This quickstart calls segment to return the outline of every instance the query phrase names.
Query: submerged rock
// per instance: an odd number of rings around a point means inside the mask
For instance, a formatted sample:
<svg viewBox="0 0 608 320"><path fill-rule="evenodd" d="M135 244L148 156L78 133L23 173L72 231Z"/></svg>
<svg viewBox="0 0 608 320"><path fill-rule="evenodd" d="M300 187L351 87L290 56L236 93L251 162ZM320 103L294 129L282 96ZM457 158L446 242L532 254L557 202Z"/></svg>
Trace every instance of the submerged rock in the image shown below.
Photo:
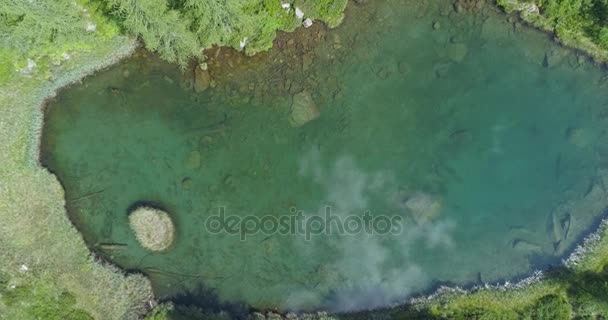
<svg viewBox="0 0 608 320"><path fill-rule="evenodd" d="M564 60L565 56L565 52L560 50L553 49L548 51L547 51L544 56L542 64L545 67L551 67L559 65Z"/></svg>
<svg viewBox="0 0 608 320"><path fill-rule="evenodd" d="M511 30L512 30L512 25L506 21L492 21L488 20L483 23L481 31L481 38L488 40L496 41L502 39L508 38Z"/></svg>
<svg viewBox="0 0 608 320"><path fill-rule="evenodd" d="M580 148L585 148L591 146L596 139L596 137L589 129L583 128L569 128L566 133L566 137L568 142Z"/></svg>
<svg viewBox="0 0 608 320"><path fill-rule="evenodd" d="M414 220L419 224L424 224L429 222L436 218L439 214L442 206L441 202L438 198L434 197L429 194L422 192L413 192L405 201L404 205L411 213Z"/></svg>
<svg viewBox="0 0 608 320"><path fill-rule="evenodd" d="M450 37L450 42L453 43L464 43L465 41L465 40L464 36L460 34L457 34Z"/></svg>
<svg viewBox="0 0 608 320"><path fill-rule="evenodd" d="M393 72L388 66L384 65L382 66L380 66L376 72L376 77L382 80L385 80L390 77Z"/></svg>
<svg viewBox="0 0 608 320"><path fill-rule="evenodd" d="M168 214L164 211L159 209L145 206L137 208L129 214L129 224L137 239L143 247L149 250L158 252L163 251L169 248L173 242L174 238L174 226L172 221Z"/></svg>
<svg viewBox="0 0 608 320"><path fill-rule="evenodd" d="M189 177L184 177L181 181L181 185L184 190L189 190L192 186L192 179Z"/></svg>
<svg viewBox="0 0 608 320"><path fill-rule="evenodd" d="M190 170L194 170L199 168L201 164L201 155L199 151L198 150L194 150L190 152L186 158L185 163L185 167Z"/></svg>
<svg viewBox="0 0 608 320"><path fill-rule="evenodd" d="M191 90L193 89L194 81L194 72L183 72L180 77L180 79L179 83L181 88L185 90Z"/></svg>
<svg viewBox="0 0 608 320"><path fill-rule="evenodd" d="M211 77L209 71L205 69L205 71L199 64L194 70L194 89L197 93L205 91L210 85L211 83Z"/></svg>
<svg viewBox="0 0 608 320"><path fill-rule="evenodd" d="M398 63L398 70L400 74L405 75L409 74L411 71L411 67L409 63L405 61L402 61Z"/></svg>
<svg viewBox="0 0 608 320"><path fill-rule="evenodd" d="M439 63L435 65L433 69L436 77L439 78L446 76L448 72L450 67L450 63Z"/></svg>
<svg viewBox="0 0 608 320"><path fill-rule="evenodd" d="M309 92L303 91L293 96L293 100L291 108L291 112L289 118L289 122L292 127L299 127L319 117L320 116L320 112L312 97Z"/></svg>
<svg viewBox="0 0 608 320"><path fill-rule="evenodd" d="M511 244L512 248L517 251L521 252L525 254L534 254L534 253L538 254L542 252L542 247L539 245L531 242L524 239L521 239L517 238L519 239L514 239Z"/></svg>
<svg viewBox="0 0 608 320"><path fill-rule="evenodd" d="M549 214L547 224L547 233L550 241L553 247L555 253L562 253L565 248L564 244L568 236L571 220L571 216L569 212L571 208L569 204L564 205L560 206L554 211Z"/></svg>
<svg viewBox="0 0 608 320"><path fill-rule="evenodd" d="M309 52L308 52L302 56L302 69L303 71L307 71L311 66L313 62L313 57L311 53Z"/></svg>
<svg viewBox="0 0 608 320"><path fill-rule="evenodd" d="M463 61L466 56L468 52L468 50L467 46L463 43L453 43L448 45L447 50L447 55L449 59L455 62L459 63Z"/></svg>

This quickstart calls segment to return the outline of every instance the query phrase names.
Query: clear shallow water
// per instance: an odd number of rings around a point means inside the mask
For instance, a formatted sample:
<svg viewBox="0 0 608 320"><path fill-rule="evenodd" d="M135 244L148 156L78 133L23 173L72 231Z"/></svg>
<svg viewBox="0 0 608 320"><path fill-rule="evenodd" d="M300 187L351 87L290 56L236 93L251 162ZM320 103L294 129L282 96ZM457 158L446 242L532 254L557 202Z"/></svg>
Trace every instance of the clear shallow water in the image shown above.
<svg viewBox="0 0 608 320"><path fill-rule="evenodd" d="M546 35L510 23L488 6L468 14L456 14L448 2L401 1L350 7L342 27L328 32L318 26L279 39L274 51L248 59L226 49L209 52L214 87L199 94L183 87L184 78L177 69L143 53L66 90L49 103L43 140L43 163L56 173L66 189L66 201L71 217L91 247L123 268L148 273L159 296L168 297L206 287L222 301L241 301L258 308L343 310L379 306L422 292L441 282L466 284L514 278L558 260L605 209L606 119L608 108L604 72L574 53L554 45ZM223 207L228 215L287 216L293 206L310 218L328 204L339 217L362 214L401 216L403 224L399 235L317 235L307 242L303 235L255 234L242 241L237 236L206 231L205 220ZM158 204L169 211L178 233L171 251L153 254L140 247L128 225L128 209L140 201ZM288 120L293 95L303 90L311 94L322 115L299 129L291 127Z"/></svg>

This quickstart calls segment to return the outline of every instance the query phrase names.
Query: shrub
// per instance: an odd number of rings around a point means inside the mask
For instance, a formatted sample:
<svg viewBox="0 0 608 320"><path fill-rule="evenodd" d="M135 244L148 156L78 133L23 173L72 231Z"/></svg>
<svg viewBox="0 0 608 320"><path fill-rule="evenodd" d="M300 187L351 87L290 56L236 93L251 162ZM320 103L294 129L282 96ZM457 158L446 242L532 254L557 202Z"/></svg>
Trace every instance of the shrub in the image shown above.
<svg viewBox="0 0 608 320"><path fill-rule="evenodd" d="M189 59L198 54L200 46L195 35L189 29L189 25L188 20L183 18L179 12L168 8L168 4L166 0L148 0L144 1L132 0L108 0L106 3L106 10L112 15L116 16L121 22L124 28L129 32L141 38L144 42L147 48L153 51L157 51L161 57L170 62L176 63L183 67L187 65Z"/></svg>
<svg viewBox="0 0 608 320"><path fill-rule="evenodd" d="M103 7L106 13L114 17L126 31L141 38L148 49L158 52L164 59L185 66L189 59L199 57L202 49L215 45L232 47L238 50L245 50L247 54L253 54L270 48L278 30L291 31L300 25L301 21L295 17L294 8L286 9L281 6L281 1L275 0L213 0L209 1L191 0L148 0L144 1L130 0L97 0ZM341 22L347 0L294 0L292 6L299 6L305 13L306 17L327 22L330 27L335 27Z"/></svg>

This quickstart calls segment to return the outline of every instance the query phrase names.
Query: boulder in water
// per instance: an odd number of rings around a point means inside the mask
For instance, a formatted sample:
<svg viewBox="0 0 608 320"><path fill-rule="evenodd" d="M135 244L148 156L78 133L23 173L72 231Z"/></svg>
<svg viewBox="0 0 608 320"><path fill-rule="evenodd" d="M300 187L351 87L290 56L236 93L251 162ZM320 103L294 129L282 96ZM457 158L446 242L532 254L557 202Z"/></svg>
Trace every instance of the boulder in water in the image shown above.
<svg viewBox="0 0 608 320"><path fill-rule="evenodd" d="M568 128L566 135L568 141L574 145L580 148L585 148L591 146L597 137L588 129L584 128Z"/></svg>
<svg viewBox="0 0 608 320"><path fill-rule="evenodd" d="M291 111L289 118L289 122L292 127L300 127L309 122L319 117L320 116L320 112L312 97L308 91L303 91L293 96Z"/></svg>
<svg viewBox="0 0 608 320"><path fill-rule="evenodd" d="M201 164L201 155L199 151L197 150L192 150L188 155L185 160L185 167L190 170L194 170L199 168Z"/></svg>
<svg viewBox="0 0 608 320"><path fill-rule="evenodd" d="M398 70L400 74L405 75L409 74L411 71L411 66L408 62L404 61L400 61L398 64Z"/></svg>
<svg viewBox="0 0 608 320"><path fill-rule="evenodd" d="M440 200L433 196L429 194L422 192L417 191L411 194L407 199L404 204L406 208L410 211L414 220L419 224L424 224L429 222L436 218L439 214L442 206Z"/></svg>
<svg viewBox="0 0 608 320"><path fill-rule="evenodd" d="M194 70L194 90L198 93L205 91L210 85L211 81L211 77L209 71L199 65L197 65Z"/></svg>
<svg viewBox="0 0 608 320"><path fill-rule="evenodd" d="M467 46L463 43L452 43L448 45L447 50L447 54L450 60L451 60L458 63L463 61L467 54L468 50Z"/></svg>
<svg viewBox="0 0 608 320"><path fill-rule="evenodd" d="M194 81L194 72L183 72L180 77L180 87L185 90L191 90L193 89Z"/></svg>
<svg viewBox="0 0 608 320"><path fill-rule="evenodd" d="M566 57L566 52L562 50L554 49L546 51L545 53L542 62L543 67L553 67L558 65L562 63L562 62Z"/></svg>
<svg viewBox="0 0 608 320"><path fill-rule="evenodd" d="M433 69L436 77L439 78L445 77L448 73L450 68L450 63L439 63L435 65Z"/></svg>

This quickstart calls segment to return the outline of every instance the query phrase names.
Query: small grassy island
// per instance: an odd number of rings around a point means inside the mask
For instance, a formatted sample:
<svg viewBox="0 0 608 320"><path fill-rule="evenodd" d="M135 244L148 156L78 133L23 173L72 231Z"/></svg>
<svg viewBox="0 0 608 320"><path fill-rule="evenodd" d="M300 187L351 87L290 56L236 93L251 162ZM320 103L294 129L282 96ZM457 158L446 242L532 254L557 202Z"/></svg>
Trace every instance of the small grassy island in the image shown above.
<svg viewBox="0 0 608 320"><path fill-rule="evenodd" d="M129 224L137 239L144 248L153 251L158 252L166 250L170 247L174 240L174 234L175 232L173 223L167 212L159 209L146 206L140 206L129 213Z"/></svg>
<svg viewBox="0 0 608 320"><path fill-rule="evenodd" d="M497 251L510 250L533 260L547 252L565 259L531 275L511 275L518 280L487 283L481 274L468 276L476 281L463 289L449 282L441 282L425 295L410 294L406 300L376 302L370 311L355 311L361 297L336 298L336 312L282 313L273 308L260 310L232 301L222 301L206 292L158 298L155 293L167 289L155 281L163 277L180 277L182 284L208 278L219 283L230 280L227 275L169 272L149 266L160 256L171 254L181 240L182 221L155 207L139 206L129 212L125 229L103 220L109 210L99 199L112 185L97 188L98 172L90 172L91 163L82 162L62 181L41 163L62 164L58 156L41 159L42 131L51 129L45 119L47 103L71 102L56 92L128 57L136 57L150 76L193 93L186 99L195 104L204 104L210 91L222 91L221 103L281 105L279 122L256 124L257 128L281 125L293 131L327 126L326 97L340 101L348 90L333 74L306 74L317 63L337 64L350 56L345 47L363 42L374 48L378 40L364 32L345 40L334 33L351 14L359 19L352 23L376 25L390 20L390 11L370 0L236 0L214 1L184 0L57 0L53 1L2 1L0 12L0 319L253 319L608 319L608 224L604 218L605 208L592 201L606 199L602 169L580 188L583 202L563 202L547 218L547 235L534 235L520 226L507 226L514 237ZM420 29L410 30L412 35L425 32L441 34L452 24L462 29L479 28L482 38L477 48L466 44L467 32L442 38L442 49L437 53L442 62L428 66L432 81L441 81L478 48L487 48L485 41L509 41L530 26L543 30L562 45L581 51L567 55L559 50L531 49L528 58L545 71L566 64L570 69L603 68L608 60L608 0L410 0L386 4L411 8ZM232 119L220 111L208 124L192 123L188 132L197 132L203 137L188 140L185 159L141 158L170 169L185 168L168 186L179 197L201 198L222 188L227 196L234 195L240 176L221 174L218 183L193 196L190 192L199 188L195 173L211 161L200 151L218 147L218 140L231 138L226 129ZM431 229L451 200L437 197L442 187L422 192L406 187L395 194L419 195L389 199L415 215L410 218L432 245L446 241L439 236L451 228ZM405 59L380 66L365 62L371 57L361 51L361 70L373 72L374 81L383 82L393 76L408 78L416 67ZM484 151L492 163L503 148L495 137L505 130L516 135L524 131L541 137L543 128L533 126L511 130L499 123L490 129L495 134L492 146ZM587 152L595 137L593 132L567 127L563 134L570 146ZM442 151L457 153L452 149L476 139L467 129L453 128ZM122 237L123 243L87 238L91 233L82 222L88 218L102 220L104 238ZM128 272L114 265L133 247L143 251L134 272ZM111 86L97 90L101 96L125 103L130 90ZM338 283L342 281L327 265L319 264L305 280L319 274ZM356 187L356 181L339 170L352 164L345 160L334 167L343 186ZM164 66L156 56L179 67L178 79L157 73ZM435 176L461 179L451 168L432 164ZM561 152L554 162L556 184L565 176L558 171L568 160ZM257 78L256 64L284 63L285 67L264 70L263 79ZM593 211L585 224L574 224L572 217L576 211ZM274 239L264 237L259 241L265 253L277 250ZM119 71L124 84L138 71L124 69ZM352 119L338 116L332 124L343 129ZM259 170L246 171L252 177L264 176L270 170L262 165ZM483 25L488 16L501 16L499 25ZM379 258L368 254L352 265L358 265ZM271 138L279 145L288 138L275 133ZM44 147L53 148L61 142L47 138ZM240 86L237 78L251 75L250 83ZM601 88L607 82L605 75L593 85ZM315 153L301 162L314 164ZM98 206L87 215L71 215ZM111 176L116 167L99 170ZM108 253L94 243L107 243ZM295 140L305 141L307 136L294 134ZM141 196L160 197L158 191ZM468 26L470 16L480 17ZM185 255L200 249L193 245ZM552 81L540 78L539 86ZM283 264L272 272L283 273ZM152 185L159 181L146 180L143 184ZM81 111L71 110L74 120ZM297 176L291 168L286 175ZM89 142L77 141L80 148ZM605 150L595 152L600 159ZM497 76L485 79L490 84ZM285 305L300 305L288 300ZM151 86L145 80L140 87Z"/></svg>

